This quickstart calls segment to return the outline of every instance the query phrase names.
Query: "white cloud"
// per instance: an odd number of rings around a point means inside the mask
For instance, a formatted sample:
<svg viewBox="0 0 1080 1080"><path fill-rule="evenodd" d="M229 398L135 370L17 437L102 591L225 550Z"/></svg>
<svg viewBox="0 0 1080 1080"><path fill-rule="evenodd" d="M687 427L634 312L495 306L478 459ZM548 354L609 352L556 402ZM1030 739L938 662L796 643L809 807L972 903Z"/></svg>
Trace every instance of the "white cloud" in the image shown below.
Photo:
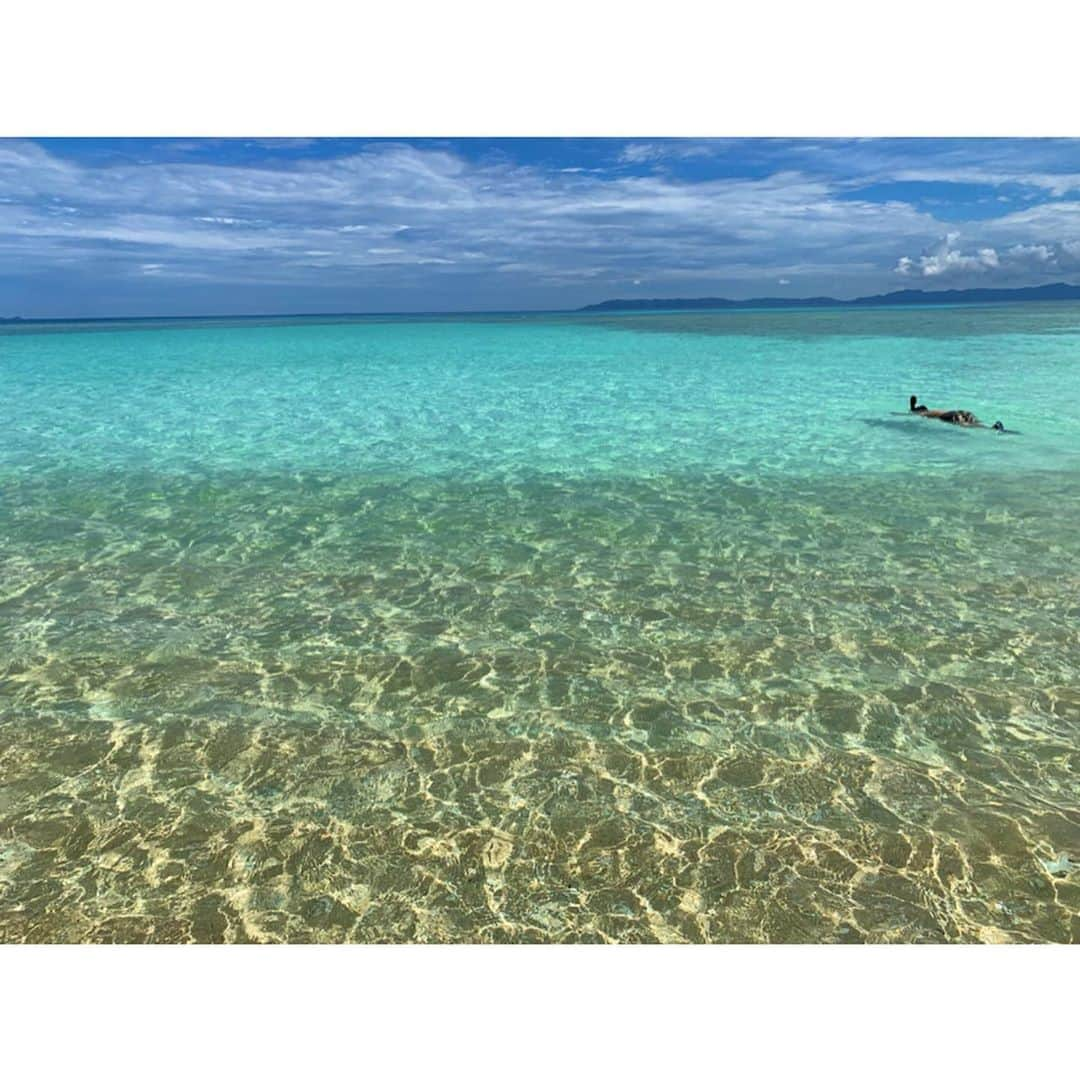
<svg viewBox="0 0 1080 1080"><path fill-rule="evenodd" d="M995 246L986 246L966 253L957 246L959 234L955 232L949 234L932 249L915 258L904 256L897 261L895 273L909 277L961 277L967 274L983 275L990 273L1010 283L1044 281L1051 277L1074 274L1080 271L1080 240L1054 240L1047 242L1007 242L1010 234L1015 235L1015 214L986 226L987 231L1000 237Z"/></svg>
<svg viewBox="0 0 1080 1080"><path fill-rule="evenodd" d="M777 283L782 286L786 286L791 284L790 279L782 277L778 279Z"/></svg>
<svg viewBox="0 0 1080 1080"><path fill-rule="evenodd" d="M621 162L632 164L658 160L663 156L663 149L653 144L629 144L622 149L619 156Z"/></svg>
<svg viewBox="0 0 1080 1080"><path fill-rule="evenodd" d="M1001 252L1002 264L1014 271L1030 271L1043 274L1071 274L1080 270L1080 241L1066 241L1062 242L1029 244L1017 243Z"/></svg>
<svg viewBox="0 0 1080 1080"><path fill-rule="evenodd" d="M630 143L624 146L619 153L618 160L624 164L640 164L670 160L681 160L713 156L726 144L726 140L665 139L654 142Z"/></svg>
<svg viewBox="0 0 1080 1080"><path fill-rule="evenodd" d="M950 232L931 250L914 259L907 256L900 257L894 271L902 276L937 277L965 272L981 273L999 268L1000 262L997 251L991 247L984 247L971 254L965 254L956 247L960 234L956 232Z"/></svg>
<svg viewBox="0 0 1080 1080"><path fill-rule="evenodd" d="M1021 166L1011 170L997 169L977 166L965 167L946 166L942 167L923 167L898 170L891 178L898 181L941 182L983 185L993 187L1005 185L1015 185L1040 189L1052 197L1060 198L1080 189L1080 173L1060 173L1034 172ZM1038 198L1037 192L1025 193L1026 198Z"/></svg>
<svg viewBox="0 0 1080 1080"><path fill-rule="evenodd" d="M195 220L206 223L231 226L240 225L252 225L259 223L252 220L232 217L216 216L197 216Z"/></svg>

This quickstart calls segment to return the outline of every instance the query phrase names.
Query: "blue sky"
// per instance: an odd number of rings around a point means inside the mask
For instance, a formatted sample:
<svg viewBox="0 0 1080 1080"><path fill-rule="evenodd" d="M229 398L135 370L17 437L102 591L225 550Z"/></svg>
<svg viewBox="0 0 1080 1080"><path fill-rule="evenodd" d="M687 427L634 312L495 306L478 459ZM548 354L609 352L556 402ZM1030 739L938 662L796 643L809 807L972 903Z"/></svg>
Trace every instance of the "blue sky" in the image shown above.
<svg viewBox="0 0 1080 1080"><path fill-rule="evenodd" d="M903 288L1007 287L1080 279L1080 140L550 139L191 139L0 140L0 316L50 317L359 311L426 311L569 308L614 297L861 295Z"/></svg>

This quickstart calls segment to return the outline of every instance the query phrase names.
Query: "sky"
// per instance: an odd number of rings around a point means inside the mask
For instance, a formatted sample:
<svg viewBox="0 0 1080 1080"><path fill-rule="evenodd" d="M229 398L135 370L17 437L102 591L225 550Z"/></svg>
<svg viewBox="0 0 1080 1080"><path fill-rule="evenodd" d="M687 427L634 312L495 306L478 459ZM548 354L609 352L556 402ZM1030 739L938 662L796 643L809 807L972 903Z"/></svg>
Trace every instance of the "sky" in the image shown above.
<svg viewBox="0 0 1080 1080"><path fill-rule="evenodd" d="M1080 140L1036 139L398 139L127 139L0 139L0 317L57 318L159 315L532 310L568 309L617 297L859 296L908 288L1016 287L1063 280L1080 283Z"/></svg>

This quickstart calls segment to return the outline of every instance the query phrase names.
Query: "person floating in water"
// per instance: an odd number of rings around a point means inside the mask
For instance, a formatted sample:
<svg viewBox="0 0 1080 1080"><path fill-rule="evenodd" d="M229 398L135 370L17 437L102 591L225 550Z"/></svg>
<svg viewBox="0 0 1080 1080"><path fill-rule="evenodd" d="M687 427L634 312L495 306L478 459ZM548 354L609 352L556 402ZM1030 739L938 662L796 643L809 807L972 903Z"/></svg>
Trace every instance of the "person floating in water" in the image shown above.
<svg viewBox="0 0 1080 1080"><path fill-rule="evenodd" d="M909 411L924 417L939 419L945 422L963 426L987 428L982 422L970 412L966 410L942 410L930 409L923 405L918 404L917 396L911 395L909 401ZM1020 432L1006 428L999 419L991 425L991 429L1001 434L1020 434Z"/></svg>
<svg viewBox="0 0 1080 1080"><path fill-rule="evenodd" d="M948 423L952 423L962 426L970 426L985 427L974 414L966 410L945 410L929 409L924 405L917 404L917 395L912 395L909 400L909 410L927 418L936 418Z"/></svg>

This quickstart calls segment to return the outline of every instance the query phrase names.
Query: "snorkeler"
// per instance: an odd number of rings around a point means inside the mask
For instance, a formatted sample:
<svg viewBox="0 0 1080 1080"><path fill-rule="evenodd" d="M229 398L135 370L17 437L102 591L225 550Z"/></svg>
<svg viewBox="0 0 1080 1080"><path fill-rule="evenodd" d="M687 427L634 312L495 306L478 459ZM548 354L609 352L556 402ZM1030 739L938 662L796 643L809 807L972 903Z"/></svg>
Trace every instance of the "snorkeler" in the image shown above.
<svg viewBox="0 0 1080 1080"><path fill-rule="evenodd" d="M929 409L924 405L917 404L917 395L912 395L909 400L909 411L927 418L936 418L948 423L952 423L962 426L984 426L973 413L966 410L943 410Z"/></svg>
<svg viewBox="0 0 1080 1080"><path fill-rule="evenodd" d="M987 428L973 413L966 410L941 410L929 409L924 405L918 404L917 395L911 395L909 399L909 412L928 418L940 419L945 422L961 426ZM999 419L991 425L991 429L1001 434L1021 434L1021 432L1006 428Z"/></svg>

